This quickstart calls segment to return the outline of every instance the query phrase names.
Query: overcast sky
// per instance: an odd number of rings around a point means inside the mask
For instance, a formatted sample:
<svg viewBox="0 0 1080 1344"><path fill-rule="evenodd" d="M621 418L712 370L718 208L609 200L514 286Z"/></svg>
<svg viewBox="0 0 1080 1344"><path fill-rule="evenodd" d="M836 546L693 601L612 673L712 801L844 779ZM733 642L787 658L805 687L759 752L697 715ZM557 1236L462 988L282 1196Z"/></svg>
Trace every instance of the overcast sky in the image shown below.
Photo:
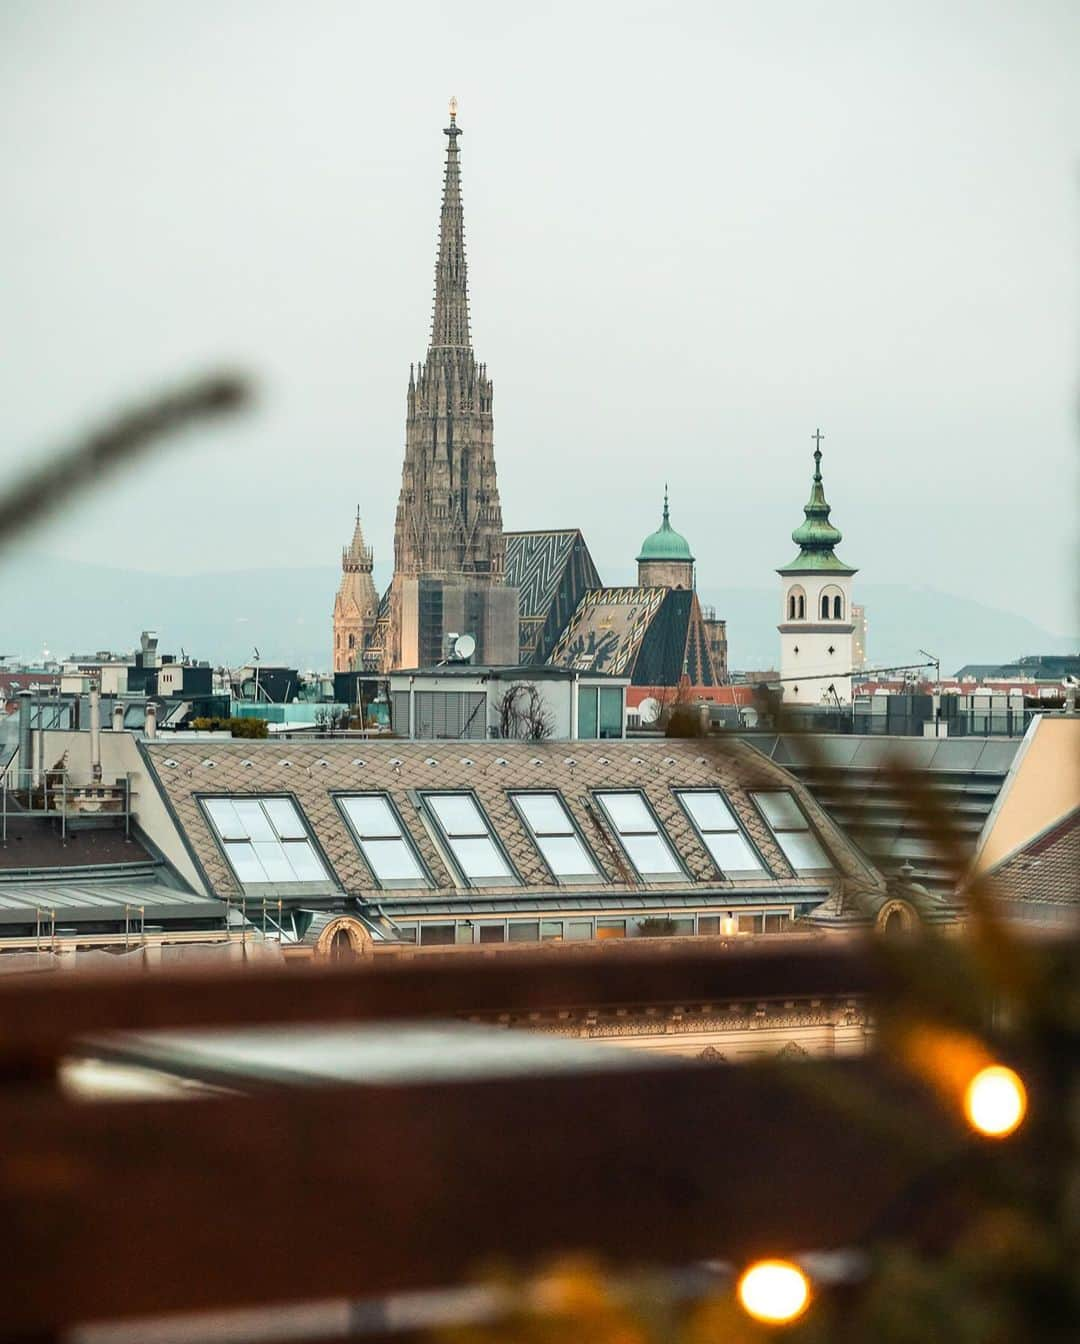
<svg viewBox="0 0 1080 1344"><path fill-rule="evenodd" d="M1 477L129 395L221 362L250 369L260 382L259 409L244 421L178 445L32 538L34 549L165 572L335 563L359 502L382 582L389 580L409 363L426 351L448 95L458 95L474 343L495 382L495 451L507 529L580 525L606 579L625 579L670 481L673 523L692 541L704 589L774 583L808 492L812 431L821 424L827 492L845 539L840 553L870 581L927 584L1026 613L1056 633L1075 629L1077 283L1080 7L1075 0L862 0L677 3L426 3L5 0L0 8L0 100L5 148L0 220L5 276L0 314Z"/></svg>

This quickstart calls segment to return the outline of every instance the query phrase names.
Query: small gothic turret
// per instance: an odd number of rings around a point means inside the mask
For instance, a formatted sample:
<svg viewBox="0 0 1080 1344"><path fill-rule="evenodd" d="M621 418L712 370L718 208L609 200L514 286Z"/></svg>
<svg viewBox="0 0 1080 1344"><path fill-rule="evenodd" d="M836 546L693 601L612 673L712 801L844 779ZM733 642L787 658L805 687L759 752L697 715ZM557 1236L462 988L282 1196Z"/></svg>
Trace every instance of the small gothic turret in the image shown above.
<svg viewBox="0 0 1080 1344"><path fill-rule="evenodd" d="M334 672L364 671L363 653L377 619L379 602L373 579L373 552L364 540L358 507L351 543L342 550L342 576L335 602L333 615L334 659Z"/></svg>

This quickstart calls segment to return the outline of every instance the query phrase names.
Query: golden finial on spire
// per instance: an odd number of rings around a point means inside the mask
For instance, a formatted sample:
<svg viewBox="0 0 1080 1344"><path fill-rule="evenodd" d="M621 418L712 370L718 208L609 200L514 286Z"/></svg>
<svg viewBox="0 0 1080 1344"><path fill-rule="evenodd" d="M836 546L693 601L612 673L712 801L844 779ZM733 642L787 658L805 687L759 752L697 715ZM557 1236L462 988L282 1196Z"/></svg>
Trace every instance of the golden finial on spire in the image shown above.
<svg viewBox="0 0 1080 1344"><path fill-rule="evenodd" d="M452 124L455 121L458 109L458 101L456 97L452 96L449 101L449 113Z"/></svg>

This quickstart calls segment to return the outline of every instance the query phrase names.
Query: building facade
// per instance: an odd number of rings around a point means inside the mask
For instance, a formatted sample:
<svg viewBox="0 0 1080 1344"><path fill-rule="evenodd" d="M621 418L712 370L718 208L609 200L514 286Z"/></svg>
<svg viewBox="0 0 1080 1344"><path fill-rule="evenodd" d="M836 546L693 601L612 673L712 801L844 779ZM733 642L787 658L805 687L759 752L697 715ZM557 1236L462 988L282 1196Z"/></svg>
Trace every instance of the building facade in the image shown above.
<svg viewBox="0 0 1080 1344"><path fill-rule="evenodd" d="M778 627L781 639L781 682L784 701L801 705L851 703L854 662L854 628L851 603L851 580L857 571L844 563L834 552L843 535L830 521L830 507L825 498L821 468L820 434L816 436L815 466L810 497L804 508L805 520L791 535L799 550L797 557L777 571L781 579L781 618Z"/></svg>

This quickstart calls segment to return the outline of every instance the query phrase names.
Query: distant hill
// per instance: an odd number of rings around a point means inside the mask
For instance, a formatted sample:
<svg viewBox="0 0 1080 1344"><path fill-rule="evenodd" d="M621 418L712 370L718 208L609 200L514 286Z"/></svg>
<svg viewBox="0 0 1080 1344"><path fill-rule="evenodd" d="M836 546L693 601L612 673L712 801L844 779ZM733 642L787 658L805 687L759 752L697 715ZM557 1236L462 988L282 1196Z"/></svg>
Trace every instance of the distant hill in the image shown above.
<svg viewBox="0 0 1080 1344"><path fill-rule="evenodd" d="M135 647L142 628L157 629L163 650L233 664L248 660L257 645L264 661L306 668L326 668L330 650L330 615L339 575L336 567L283 568L173 576L65 562L50 557L13 555L0 557L0 654L36 656L45 644L56 655ZM869 612L868 654L873 666L920 661L919 647L937 654L946 675L968 662L1003 662L1024 654L1077 653L1080 640L1052 635L1022 616L923 586L857 584L856 593ZM775 665L778 654L776 591L768 588L702 589L701 599L728 620L730 659L733 668L761 668Z"/></svg>

